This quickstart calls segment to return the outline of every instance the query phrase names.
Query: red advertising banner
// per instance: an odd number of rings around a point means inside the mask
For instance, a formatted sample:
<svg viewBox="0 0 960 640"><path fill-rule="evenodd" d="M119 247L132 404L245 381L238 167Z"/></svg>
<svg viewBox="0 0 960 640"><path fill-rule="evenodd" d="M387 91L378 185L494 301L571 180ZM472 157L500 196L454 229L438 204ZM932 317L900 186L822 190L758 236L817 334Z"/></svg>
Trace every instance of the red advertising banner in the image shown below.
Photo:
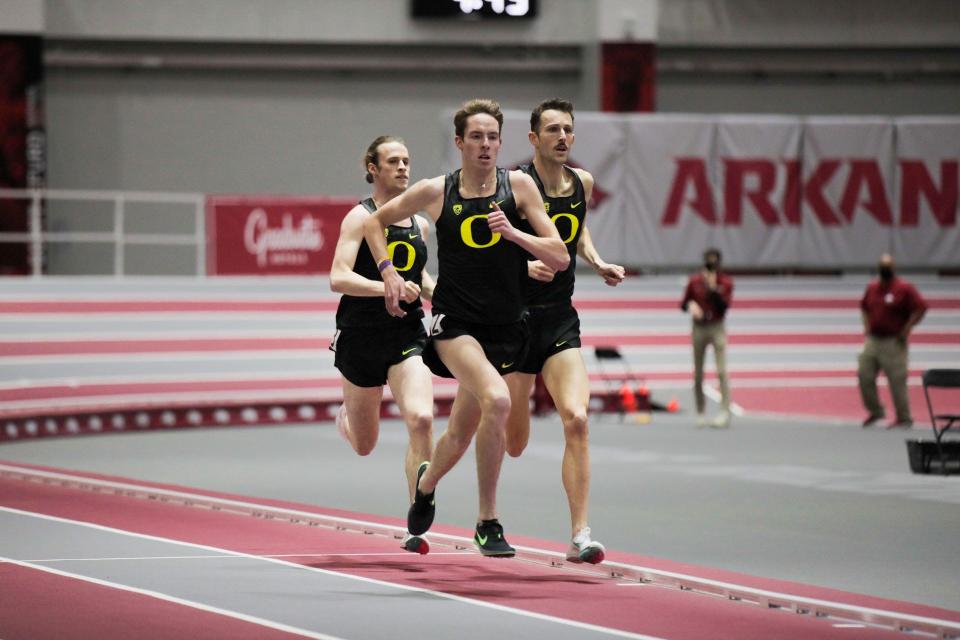
<svg viewBox="0 0 960 640"><path fill-rule="evenodd" d="M328 273L331 267L341 220L357 202L357 198L288 197L253 196L208 196L206 206L207 242L207 275L303 275Z"/></svg>

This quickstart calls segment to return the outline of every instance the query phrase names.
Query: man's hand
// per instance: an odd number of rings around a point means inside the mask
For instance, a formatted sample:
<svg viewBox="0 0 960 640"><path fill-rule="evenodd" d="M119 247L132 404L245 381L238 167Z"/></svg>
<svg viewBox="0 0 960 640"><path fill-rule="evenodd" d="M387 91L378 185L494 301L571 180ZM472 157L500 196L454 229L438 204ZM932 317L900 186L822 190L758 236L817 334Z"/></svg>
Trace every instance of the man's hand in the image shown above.
<svg viewBox="0 0 960 640"><path fill-rule="evenodd" d="M488 216L488 225L491 232L500 234L504 240L513 241L516 237L518 232L508 219L505 213L500 209L498 203L492 202L493 210Z"/></svg>
<svg viewBox="0 0 960 640"><path fill-rule="evenodd" d="M407 313L401 309L400 302L403 298L407 289L406 282L396 271L391 265L383 270L381 274L384 284L384 291L385 305L388 312L391 316L398 317L404 317Z"/></svg>
<svg viewBox="0 0 960 640"><path fill-rule="evenodd" d="M616 286L625 279L625 270L622 266L606 263L600 263L595 268L598 275L600 275L608 286Z"/></svg>
<svg viewBox="0 0 960 640"><path fill-rule="evenodd" d="M411 303L415 301L419 298L421 291L421 287L414 282L410 281L405 281L405 289L402 298L403 302Z"/></svg>
<svg viewBox="0 0 960 640"><path fill-rule="evenodd" d="M531 279L543 282L551 282L555 275L556 271L543 263L542 261L537 260L533 261L528 261L528 274Z"/></svg>
<svg viewBox="0 0 960 640"><path fill-rule="evenodd" d="M691 316L695 320L701 320L703 317L703 310L696 301L691 300L688 304L687 309Z"/></svg>

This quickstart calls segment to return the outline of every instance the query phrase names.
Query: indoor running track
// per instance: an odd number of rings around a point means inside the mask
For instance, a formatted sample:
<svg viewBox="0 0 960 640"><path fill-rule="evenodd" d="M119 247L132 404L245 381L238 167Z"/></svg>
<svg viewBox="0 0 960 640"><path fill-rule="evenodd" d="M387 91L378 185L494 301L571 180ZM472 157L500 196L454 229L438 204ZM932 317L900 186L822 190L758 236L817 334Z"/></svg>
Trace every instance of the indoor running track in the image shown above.
<svg viewBox="0 0 960 640"><path fill-rule="evenodd" d="M7 640L58 638L312 638L593 638L608 637L684 639L875 639L960 635L960 612L727 573L615 553L603 570L564 563L558 545L533 539L512 539L523 547L517 559L485 559L469 548L468 531L445 528L431 534L434 549L425 557L399 549L399 521L296 504L246 498L62 470L0 462L0 638ZM908 634L897 626L921 631Z"/></svg>

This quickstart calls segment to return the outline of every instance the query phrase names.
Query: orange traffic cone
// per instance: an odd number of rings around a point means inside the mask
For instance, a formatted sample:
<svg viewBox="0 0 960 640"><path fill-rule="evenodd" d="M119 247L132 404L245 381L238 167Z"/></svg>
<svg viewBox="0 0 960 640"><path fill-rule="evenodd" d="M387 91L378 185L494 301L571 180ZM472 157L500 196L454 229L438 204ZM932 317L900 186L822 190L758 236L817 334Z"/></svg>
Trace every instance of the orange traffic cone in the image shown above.
<svg viewBox="0 0 960 640"><path fill-rule="evenodd" d="M679 411L679 403L676 397L672 397L670 401L667 403L666 407L667 411L672 413Z"/></svg>
<svg viewBox="0 0 960 640"><path fill-rule="evenodd" d="M633 391L627 383L624 383L620 389L619 392L622 410L625 412L634 412L637 408L637 400Z"/></svg>

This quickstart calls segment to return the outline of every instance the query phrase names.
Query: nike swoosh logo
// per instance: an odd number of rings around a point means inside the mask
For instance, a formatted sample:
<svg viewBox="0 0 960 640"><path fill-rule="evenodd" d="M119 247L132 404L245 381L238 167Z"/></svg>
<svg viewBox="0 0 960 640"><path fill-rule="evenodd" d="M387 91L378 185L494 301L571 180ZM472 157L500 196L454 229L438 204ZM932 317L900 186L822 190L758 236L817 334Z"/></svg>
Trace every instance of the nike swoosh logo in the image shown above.
<svg viewBox="0 0 960 640"><path fill-rule="evenodd" d="M404 356L416 350L416 347L413 348L405 350L402 351L401 355Z"/></svg>
<svg viewBox="0 0 960 640"><path fill-rule="evenodd" d="M569 341L563 340L565 341L562 341L555 343L555 347L558 347L563 345L567 343Z"/></svg>
<svg viewBox="0 0 960 640"><path fill-rule="evenodd" d="M500 365L501 369L505 369L508 368L514 364L514 362L511 362L507 363L503 363Z"/></svg>
<svg viewBox="0 0 960 640"><path fill-rule="evenodd" d="M571 209L575 209L580 206L583 202L581 201L577 203L571 205Z"/></svg>
<svg viewBox="0 0 960 640"><path fill-rule="evenodd" d="M415 239L419 236L416 234L408 234L409 239Z"/></svg>
<svg viewBox="0 0 960 640"><path fill-rule="evenodd" d="M488 539L489 538L485 536L481 537L478 533L476 537L477 542L482 546L486 544Z"/></svg>
<svg viewBox="0 0 960 640"><path fill-rule="evenodd" d="M506 201L505 200L506 199L499 201L498 201L494 203L491 203L490 208L493 208L494 206L495 205L499 207L499 205Z"/></svg>

